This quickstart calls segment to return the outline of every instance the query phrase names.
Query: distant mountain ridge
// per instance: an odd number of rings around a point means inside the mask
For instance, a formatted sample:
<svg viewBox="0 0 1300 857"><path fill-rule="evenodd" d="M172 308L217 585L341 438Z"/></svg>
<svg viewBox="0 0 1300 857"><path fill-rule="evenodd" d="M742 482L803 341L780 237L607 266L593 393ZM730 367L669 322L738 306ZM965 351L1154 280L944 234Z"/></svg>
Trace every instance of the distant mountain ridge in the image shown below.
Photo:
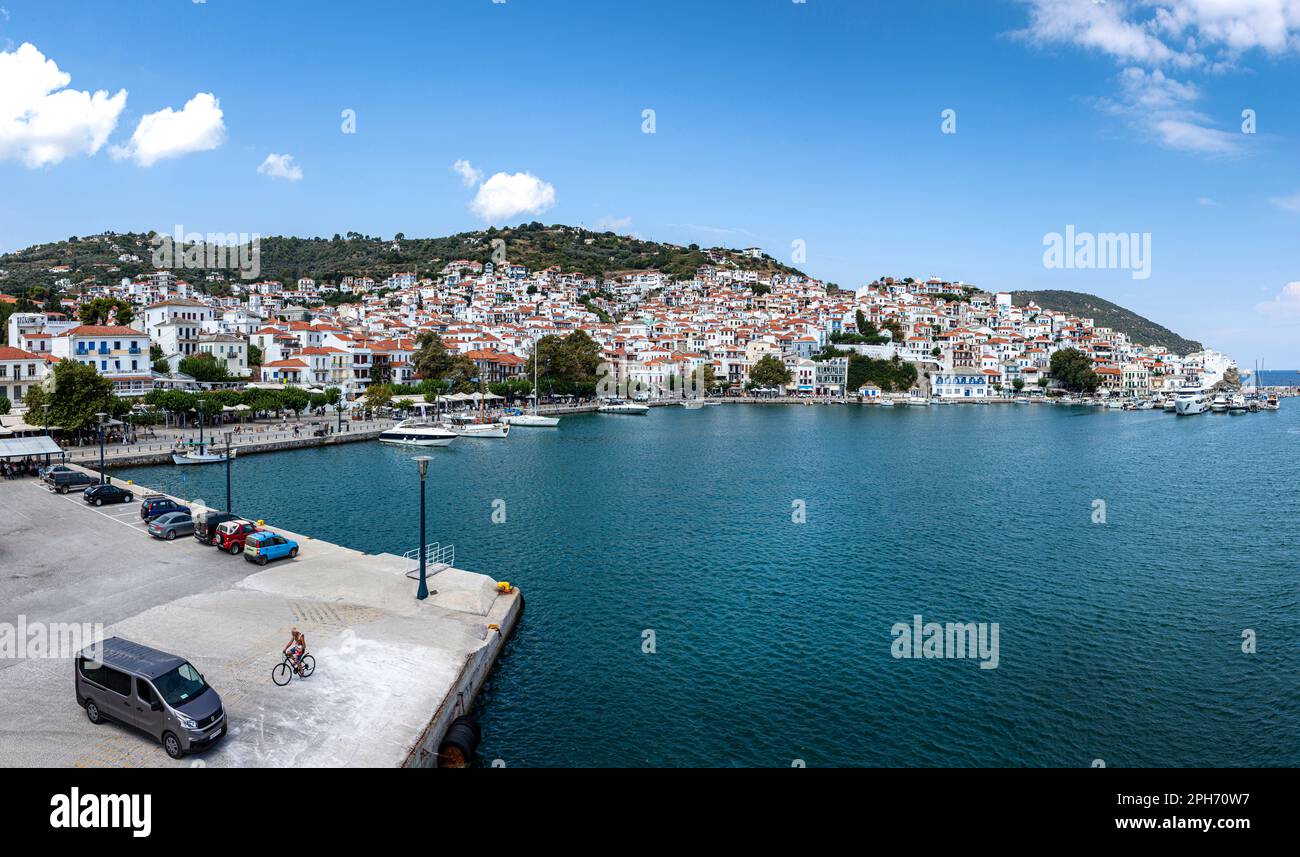
<svg viewBox="0 0 1300 857"><path fill-rule="evenodd" d="M1064 312L1077 317L1093 319L1095 326L1109 328L1127 335L1134 344L1162 346L1181 356L1203 350L1203 345L1199 342L1185 338L1161 325L1109 301L1090 294L1060 290L1012 291L1013 304L1023 306L1031 302L1046 310Z"/></svg>

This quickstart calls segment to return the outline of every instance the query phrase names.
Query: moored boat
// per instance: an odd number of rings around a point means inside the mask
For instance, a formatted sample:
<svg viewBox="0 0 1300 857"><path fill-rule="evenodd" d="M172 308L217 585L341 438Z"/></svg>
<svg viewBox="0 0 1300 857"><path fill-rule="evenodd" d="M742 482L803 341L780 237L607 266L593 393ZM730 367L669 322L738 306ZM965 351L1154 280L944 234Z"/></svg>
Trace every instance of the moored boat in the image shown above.
<svg viewBox="0 0 1300 857"><path fill-rule="evenodd" d="M649 405L624 401L620 399L609 399L598 407L598 413L625 415L644 415L648 413L650 409Z"/></svg>
<svg viewBox="0 0 1300 857"><path fill-rule="evenodd" d="M394 426L380 433L378 440L385 443L430 447L441 447L449 445L456 439L457 435L441 425L421 418L412 418L400 422Z"/></svg>

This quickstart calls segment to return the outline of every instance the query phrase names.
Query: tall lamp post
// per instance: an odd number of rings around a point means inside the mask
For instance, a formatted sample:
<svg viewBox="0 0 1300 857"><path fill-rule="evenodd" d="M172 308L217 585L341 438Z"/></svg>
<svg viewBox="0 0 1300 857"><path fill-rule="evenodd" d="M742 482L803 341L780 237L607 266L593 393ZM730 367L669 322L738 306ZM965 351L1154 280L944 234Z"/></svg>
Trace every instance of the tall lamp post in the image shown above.
<svg viewBox="0 0 1300 857"><path fill-rule="evenodd" d="M431 459L427 456L419 456L414 459L418 464L420 480L420 530L419 553L419 585L417 593L417 600L424 600L429 596L426 575L426 552L425 548L426 528L426 511L425 488L428 465Z"/></svg>
<svg viewBox="0 0 1300 857"><path fill-rule="evenodd" d="M96 413L99 435L100 457L100 484L105 484L105 476L104 419L107 415L101 411Z"/></svg>
<svg viewBox="0 0 1300 857"><path fill-rule="evenodd" d="M226 446L225 466L226 464L226 511L232 514L231 483L231 472L232 432L226 430L225 434Z"/></svg>

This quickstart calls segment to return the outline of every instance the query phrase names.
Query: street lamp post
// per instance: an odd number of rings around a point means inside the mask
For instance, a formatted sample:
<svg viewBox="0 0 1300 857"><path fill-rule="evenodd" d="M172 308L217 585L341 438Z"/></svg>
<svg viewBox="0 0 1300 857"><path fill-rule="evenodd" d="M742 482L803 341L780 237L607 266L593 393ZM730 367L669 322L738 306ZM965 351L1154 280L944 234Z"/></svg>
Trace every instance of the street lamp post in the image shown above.
<svg viewBox="0 0 1300 857"><path fill-rule="evenodd" d="M106 414L102 412L96 412L99 436L100 454L100 484L105 484L105 476L104 419Z"/></svg>
<svg viewBox="0 0 1300 857"><path fill-rule="evenodd" d="M342 401L340 398L340 401L336 403L337 427L337 432L341 434L342 425L341 421L342 407Z"/></svg>
<svg viewBox="0 0 1300 857"><path fill-rule="evenodd" d="M231 472L232 432L226 430L225 434L226 444L226 458L225 462L226 468L226 511L232 514L231 483Z"/></svg>
<svg viewBox="0 0 1300 857"><path fill-rule="evenodd" d="M425 484L430 456L419 456L415 458L418 465L420 480L420 530L419 553L419 585L417 593L417 600L425 600L429 595L426 576L426 552L425 548L426 528L426 515Z"/></svg>

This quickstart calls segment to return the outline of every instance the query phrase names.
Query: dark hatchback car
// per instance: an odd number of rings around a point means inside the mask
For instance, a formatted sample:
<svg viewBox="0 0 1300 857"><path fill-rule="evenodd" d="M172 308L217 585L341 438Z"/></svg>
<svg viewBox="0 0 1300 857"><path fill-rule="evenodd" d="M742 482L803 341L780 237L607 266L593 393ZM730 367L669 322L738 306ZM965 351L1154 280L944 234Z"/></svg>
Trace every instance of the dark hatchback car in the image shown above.
<svg viewBox="0 0 1300 857"><path fill-rule="evenodd" d="M130 502L134 499L133 494L129 489L107 484L97 484L85 489L83 497L86 502L99 507L109 503L119 503Z"/></svg>
<svg viewBox="0 0 1300 857"><path fill-rule="evenodd" d="M167 497L147 497L141 502L140 513L142 520L150 521L164 514L172 512L184 512L188 514L191 510L186 506L182 505Z"/></svg>
<svg viewBox="0 0 1300 857"><path fill-rule="evenodd" d="M193 535L196 540L205 545L215 545L217 535L216 529L220 524L236 519L236 516L229 512L208 511L199 513L193 517L194 527Z"/></svg>

